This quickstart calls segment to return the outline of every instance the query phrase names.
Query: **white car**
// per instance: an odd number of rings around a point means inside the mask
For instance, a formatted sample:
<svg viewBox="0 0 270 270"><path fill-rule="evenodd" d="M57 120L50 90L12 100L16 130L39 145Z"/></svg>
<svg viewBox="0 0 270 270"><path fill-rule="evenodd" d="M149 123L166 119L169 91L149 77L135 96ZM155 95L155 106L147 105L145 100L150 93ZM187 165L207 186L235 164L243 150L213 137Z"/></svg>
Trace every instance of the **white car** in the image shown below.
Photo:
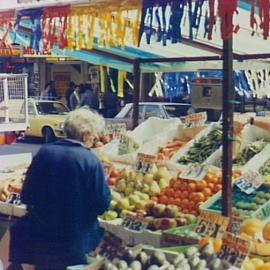
<svg viewBox="0 0 270 270"><path fill-rule="evenodd" d="M156 117L164 119L167 119L176 117L180 118L185 116L188 114L188 110L191 108L191 104L179 103L157 102L140 102L139 105L139 123L140 123L146 120L150 117ZM127 103L123 108L115 117L114 120L119 122L122 121L127 123L129 129L130 128L132 127L133 103Z"/></svg>

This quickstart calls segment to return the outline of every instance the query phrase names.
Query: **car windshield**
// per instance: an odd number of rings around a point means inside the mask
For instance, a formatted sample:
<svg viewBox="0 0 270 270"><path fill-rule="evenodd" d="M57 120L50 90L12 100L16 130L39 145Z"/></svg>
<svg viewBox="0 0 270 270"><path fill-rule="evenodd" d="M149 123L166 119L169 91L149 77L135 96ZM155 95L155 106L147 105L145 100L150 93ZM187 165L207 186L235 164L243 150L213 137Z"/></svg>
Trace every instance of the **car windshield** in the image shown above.
<svg viewBox="0 0 270 270"><path fill-rule="evenodd" d="M170 117L175 117L186 116L188 113L188 109L189 109L191 105L187 104L185 105L164 105L164 108Z"/></svg>
<svg viewBox="0 0 270 270"><path fill-rule="evenodd" d="M66 106L65 107L62 103L56 102L37 102L36 105L38 113L43 115L50 114L54 114L52 115L59 114L67 114L69 111Z"/></svg>

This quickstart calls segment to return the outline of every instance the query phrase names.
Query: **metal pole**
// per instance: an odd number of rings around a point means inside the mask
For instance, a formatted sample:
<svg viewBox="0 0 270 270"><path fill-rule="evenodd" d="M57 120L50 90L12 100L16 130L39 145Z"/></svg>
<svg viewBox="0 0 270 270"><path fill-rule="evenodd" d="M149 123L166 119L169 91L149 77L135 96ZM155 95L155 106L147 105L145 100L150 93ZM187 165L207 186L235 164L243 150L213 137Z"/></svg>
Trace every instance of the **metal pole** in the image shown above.
<svg viewBox="0 0 270 270"><path fill-rule="evenodd" d="M134 79L133 86L134 84L133 99L133 129L138 126L139 114L139 108L140 90L141 83L140 82L141 74L140 67L140 63L139 59L136 59L134 63L133 71Z"/></svg>
<svg viewBox="0 0 270 270"><path fill-rule="evenodd" d="M224 74L223 81L223 167L223 186L222 191L223 211L223 215L231 217L232 213L232 175L233 137L233 124L234 102L235 92L234 85L233 62L233 51L232 47L233 43L232 39L228 39L223 41L223 70Z"/></svg>

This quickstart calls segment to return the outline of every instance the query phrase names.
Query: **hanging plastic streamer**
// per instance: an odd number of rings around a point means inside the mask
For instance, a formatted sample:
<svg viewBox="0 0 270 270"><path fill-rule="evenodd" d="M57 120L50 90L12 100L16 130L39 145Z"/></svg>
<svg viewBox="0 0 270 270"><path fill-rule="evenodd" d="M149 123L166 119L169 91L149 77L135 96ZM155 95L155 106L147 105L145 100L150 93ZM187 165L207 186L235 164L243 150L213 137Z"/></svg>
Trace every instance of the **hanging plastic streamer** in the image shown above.
<svg viewBox="0 0 270 270"><path fill-rule="evenodd" d="M184 9L186 5L190 0L176 0L172 1L164 0L144 0L142 17L142 21L140 33L140 40L145 32L146 40L147 44L151 43L152 36L157 36L156 41L161 42L165 46L167 45L167 41L169 40L173 43L182 42L181 24L182 18L183 20ZM190 21L192 21L192 11L191 9L190 17Z"/></svg>
<svg viewBox="0 0 270 270"><path fill-rule="evenodd" d="M2 35L0 38L0 55L1 53L2 55L1 50L9 50L11 55L12 53L12 40L10 36L10 33L14 31L13 30L15 19L15 10L9 10L11 11L1 12L0 13L0 26L4 31L3 37Z"/></svg>
<svg viewBox="0 0 270 270"><path fill-rule="evenodd" d="M234 13L238 13L237 9L237 5L238 1L236 0L219 0L219 14L221 21L221 32L222 38L223 40L227 40L232 38L233 33L237 33L240 28L239 25L234 26L233 23L233 21Z"/></svg>
<svg viewBox="0 0 270 270"><path fill-rule="evenodd" d="M151 97L155 95L154 94L158 97L162 97L164 96L163 91L163 87L164 83L163 78L163 73L161 72L155 72L155 76L156 80L153 86L148 95Z"/></svg>
<svg viewBox="0 0 270 270"><path fill-rule="evenodd" d="M256 0L255 0L251 2L251 10L250 21L250 25L252 29L252 34L251 34L253 37L258 30L258 25L255 15L256 4Z"/></svg>
<svg viewBox="0 0 270 270"><path fill-rule="evenodd" d="M49 51L55 46L59 46L60 49L65 49L68 45L68 18L70 11L70 6L68 5L66 6L60 6L48 7L44 9L43 23L44 43L44 49Z"/></svg>
<svg viewBox="0 0 270 270"><path fill-rule="evenodd" d="M204 5L206 1L204 0L198 0L195 2L194 13L193 11L192 28L194 28L196 30L196 34L195 37L197 37L199 31L201 20L202 15L203 11L203 5Z"/></svg>
<svg viewBox="0 0 270 270"><path fill-rule="evenodd" d="M71 8L69 19L69 42L68 47L71 49L92 49L96 45L100 47L113 46L126 46L127 44L138 45L139 41L139 29L140 25L142 4L141 1L133 1L126 3L126 1L113 1L107 2L92 5L82 6L75 6Z"/></svg>
<svg viewBox="0 0 270 270"><path fill-rule="evenodd" d="M260 13L260 17L261 21L260 28L263 29L263 35L264 39L267 39L269 36L269 28L270 18L269 14L270 10L270 4L269 0L258 0L258 2Z"/></svg>
<svg viewBox="0 0 270 270"><path fill-rule="evenodd" d="M24 25L23 22L27 21L29 22L28 31L26 31L29 35L30 42L29 43L29 48L30 48L37 51L43 51L42 40L43 35L42 30L42 21L43 9L39 8L35 9L31 9L19 11L17 14L16 28L16 32L20 33L20 31L24 32L26 30Z"/></svg>

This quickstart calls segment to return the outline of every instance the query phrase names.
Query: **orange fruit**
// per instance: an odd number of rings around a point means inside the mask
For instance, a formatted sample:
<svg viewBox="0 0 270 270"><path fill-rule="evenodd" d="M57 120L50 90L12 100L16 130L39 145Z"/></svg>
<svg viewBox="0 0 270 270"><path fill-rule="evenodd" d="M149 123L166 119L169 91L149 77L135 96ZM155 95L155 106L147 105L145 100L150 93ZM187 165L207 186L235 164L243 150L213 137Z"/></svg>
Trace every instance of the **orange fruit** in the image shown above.
<svg viewBox="0 0 270 270"><path fill-rule="evenodd" d="M195 197L196 202L201 202L205 201L205 196L202 192L198 192L196 195L196 199Z"/></svg>
<svg viewBox="0 0 270 270"><path fill-rule="evenodd" d="M210 190L211 189L212 192L214 188L215 187L213 183L208 183L207 186Z"/></svg>
<svg viewBox="0 0 270 270"><path fill-rule="evenodd" d="M202 190L204 191L202 191L205 196L208 197L212 195L212 190L209 188L207 187Z"/></svg>
<svg viewBox="0 0 270 270"><path fill-rule="evenodd" d="M263 231L263 238L266 240L270 241L270 222L269 222L264 226Z"/></svg>
<svg viewBox="0 0 270 270"><path fill-rule="evenodd" d="M196 187L198 191L202 191L206 186L207 188L207 182L203 180L201 181L197 181L196 183Z"/></svg>
<svg viewBox="0 0 270 270"><path fill-rule="evenodd" d="M188 190L189 192L193 192L196 191L196 184L192 182L188 184Z"/></svg>
<svg viewBox="0 0 270 270"><path fill-rule="evenodd" d="M181 198L181 196L182 192L178 190L175 192L175 198Z"/></svg>
<svg viewBox="0 0 270 270"><path fill-rule="evenodd" d="M169 197L172 197L174 194L174 189L172 188L168 188L165 190L165 194Z"/></svg>
<svg viewBox="0 0 270 270"><path fill-rule="evenodd" d="M208 172L205 178L205 179L207 182L211 182L212 178L213 180L214 174L212 172Z"/></svg>
<svg viewBox="0 0 270 270"><path fill-rule="evenodd" d="M202 239L199 241L199 248L202 248L212 243L213 241L214 240L210 237L206 237Z"/></svg>
<svg viewBox="0 0 270 270"><path fill-rule="evenodd" d="M216 193L220 191L221 189L222 191L222 185L218 184L216 185L215 186L213 190L214 193Z"/></svg>

